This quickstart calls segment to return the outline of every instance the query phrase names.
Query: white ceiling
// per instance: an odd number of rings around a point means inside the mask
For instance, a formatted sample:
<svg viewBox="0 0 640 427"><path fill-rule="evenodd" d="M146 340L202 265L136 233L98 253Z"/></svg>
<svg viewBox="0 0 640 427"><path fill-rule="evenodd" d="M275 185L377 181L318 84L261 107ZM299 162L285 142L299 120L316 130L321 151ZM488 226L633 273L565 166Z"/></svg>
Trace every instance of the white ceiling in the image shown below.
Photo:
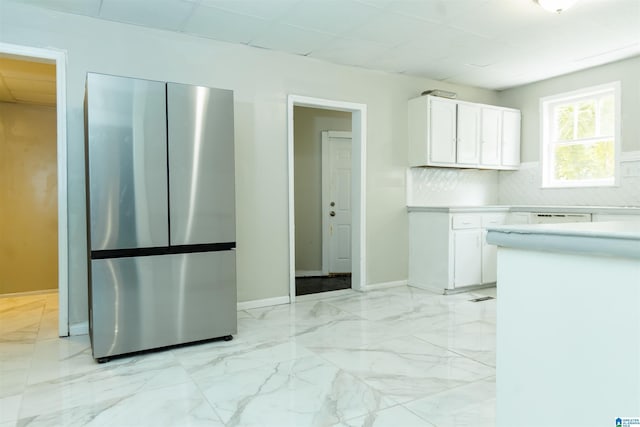
<svg viewBox="0 0 640 427"><path fill-rule="evenodd" d="M401 73L455 83L500 90L595 66L640 54L640 0L582 0L560 15L544 11L532 0L55 0L20 0L40 7L116 21L181 32L198 36L312 57L331 62L396 73Z"/></svg>

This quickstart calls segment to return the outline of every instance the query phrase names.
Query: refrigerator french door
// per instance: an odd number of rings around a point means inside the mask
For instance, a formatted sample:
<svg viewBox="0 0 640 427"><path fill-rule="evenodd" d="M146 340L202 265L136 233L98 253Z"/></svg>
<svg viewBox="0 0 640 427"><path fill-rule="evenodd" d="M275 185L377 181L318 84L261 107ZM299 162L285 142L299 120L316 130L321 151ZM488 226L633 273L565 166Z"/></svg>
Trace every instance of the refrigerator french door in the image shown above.
<svg viewBox="0 0 640 427"><path fill-rule="evenodd" d="M229 338L237 332L236 299L233 92L227 90L88 73L85 100L89 266L89 319L93 356L100 362L117 355L221 337Z"/></svg>

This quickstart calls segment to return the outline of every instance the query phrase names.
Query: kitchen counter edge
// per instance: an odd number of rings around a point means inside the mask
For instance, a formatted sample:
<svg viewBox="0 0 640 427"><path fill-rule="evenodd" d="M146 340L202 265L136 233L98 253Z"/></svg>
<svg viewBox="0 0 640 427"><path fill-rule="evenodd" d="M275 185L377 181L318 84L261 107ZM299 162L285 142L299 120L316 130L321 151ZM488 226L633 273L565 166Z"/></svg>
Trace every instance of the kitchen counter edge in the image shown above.
<svg viewBox="0 0 640 427"><path fill-rule="evenodd" d="M531 224L496 226L487 228L487 243L503 247L539 251L565 252L570 253L601 256L610 256L627 258L640 259L640 221L606 221L601 222L547 224Z"/></svg>

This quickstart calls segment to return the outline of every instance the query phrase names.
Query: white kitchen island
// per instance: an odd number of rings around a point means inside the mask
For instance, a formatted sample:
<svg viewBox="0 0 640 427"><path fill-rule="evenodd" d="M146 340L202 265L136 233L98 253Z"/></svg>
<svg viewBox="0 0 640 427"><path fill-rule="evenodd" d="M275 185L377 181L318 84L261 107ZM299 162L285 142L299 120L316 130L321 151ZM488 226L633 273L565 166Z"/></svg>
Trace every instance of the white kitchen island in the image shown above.
<svg viewBox="0 0 640 427"><path fill-rule="evenodd" d="M640 418L640 222L599 222L505 226L488 228L487 243L498 245L497 314L497 427L616 426L616 418Z"/></svg>

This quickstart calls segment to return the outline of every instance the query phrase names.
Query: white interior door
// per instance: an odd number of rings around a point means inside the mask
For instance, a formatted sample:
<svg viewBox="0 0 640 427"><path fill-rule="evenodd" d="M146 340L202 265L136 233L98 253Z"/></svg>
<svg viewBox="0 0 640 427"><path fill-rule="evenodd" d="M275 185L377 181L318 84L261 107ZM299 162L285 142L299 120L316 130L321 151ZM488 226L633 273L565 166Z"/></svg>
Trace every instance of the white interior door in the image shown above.
<svg viewBox="0 0 640 427"><path fill-rule="evenodd" d="M351 223L352 219L351 194L351 147L352 137L351 132L325 131L322 135L322 142L323 222L323 273L327 274L338 273L351 273Z"/></svg>

